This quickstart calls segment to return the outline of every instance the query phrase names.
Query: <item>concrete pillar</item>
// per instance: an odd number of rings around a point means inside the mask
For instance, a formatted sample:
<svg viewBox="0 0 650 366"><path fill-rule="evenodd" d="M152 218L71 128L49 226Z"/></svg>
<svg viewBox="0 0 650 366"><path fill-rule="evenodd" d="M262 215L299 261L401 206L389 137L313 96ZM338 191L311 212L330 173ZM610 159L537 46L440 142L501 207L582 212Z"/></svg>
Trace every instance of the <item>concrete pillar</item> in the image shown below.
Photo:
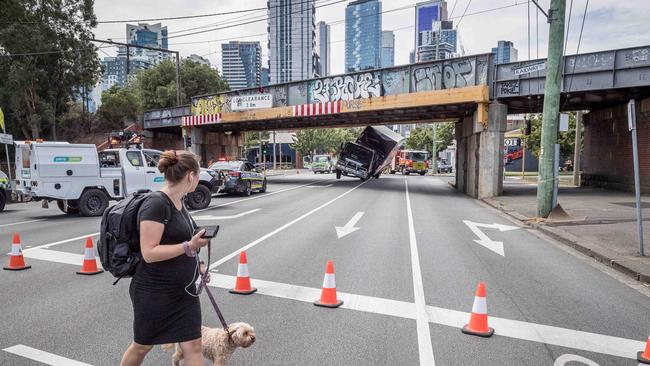
<svg viewBox="0 0 650 366"><path fill-rule="evenodd" d="M454 168L455 172L455 186L458 191L465 192L466 173L465 168L466 146L466 139L463 134L463 125L462 120L455 124L456 153L456 159Z"/></svg>
<svg viewBox="0 0 650 366"><path fill-rule="evenodd" d="M488 123L487 128L480 132L479 136L478 155L478 188L476 197L480 199L501 195L503 190L503 181L504 161L503 143L504 135L507 123L507 105L496 102L489 103L488 114Z"/></svg>
<svg viewBox="0 0 650 366"><path fill-rule="evenodd" d="M204 150L202 148L204 141L204 136L205 132L203 128L192 127L189 132L189 136L191 139L191 146L188 150L201 158L202 165L205 165L207 163L206 158L204 155Z"/></svg>

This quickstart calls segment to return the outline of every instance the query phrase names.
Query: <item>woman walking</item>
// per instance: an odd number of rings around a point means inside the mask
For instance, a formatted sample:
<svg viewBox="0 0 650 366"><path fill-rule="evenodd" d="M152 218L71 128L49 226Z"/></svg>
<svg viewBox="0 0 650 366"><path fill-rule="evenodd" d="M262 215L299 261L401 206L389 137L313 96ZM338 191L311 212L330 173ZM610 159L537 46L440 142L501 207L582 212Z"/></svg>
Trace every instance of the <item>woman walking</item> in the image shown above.
<svg viewBox="0 0 650 366"><path fill-rule="evenodd" d="M197 253L200 248L208 244L208 239L202 239L203 229L194 236L195 225L184 206L183 201L186 194L195 190L199 181L199 165L197 157L193 153L182 151L167 151L162 154L158 163L158 170L165 175L166 184L160 191L152 193L143 203L138 213L141 253L143 258L134 275L129 290L134 312L134 320L133 324L134 340L122 357L121 366L140 366L153 345L172 343L180 343L185 359L185 365L192 366L203 365L201 342L201 309L194 282L198 279L199 268L202 274L206 269L198 260Z"/></svg>

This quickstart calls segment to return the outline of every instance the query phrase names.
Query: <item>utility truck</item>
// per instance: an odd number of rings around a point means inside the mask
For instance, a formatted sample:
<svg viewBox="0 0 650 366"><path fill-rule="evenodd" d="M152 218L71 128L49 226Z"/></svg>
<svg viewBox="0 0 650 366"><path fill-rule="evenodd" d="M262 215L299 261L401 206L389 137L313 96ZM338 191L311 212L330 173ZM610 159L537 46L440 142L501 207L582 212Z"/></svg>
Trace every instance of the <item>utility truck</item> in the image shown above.
<svg viewBox="0 0 650 366"><path fill-rule="evenodd" d="M70 144L66 142L42 142L16 141L16 192L23 196L23 201L43 201L43 207L47 207L49 202L55 201L60 210L68 214L75 214L79 213L83 216L101 216L111 200L119 200L139 190L144 189L154 191L160 189L164 183L164 175L158 171L157 166L161 151L128 146L108 149L98 152L94 144ZM205 169L200 170L200 183L195 191L188 195L186 202L190 208L197 209L208 207L213 193L218 193L223 187L224 182L218 173Z"/></svg>
<svg viewBox="0 0 650 366"><path fill-rule="evenodd" d="M405 139L402 136L383 126L367 126L355 142L349 142L342 144L338 158L335 166L336 174L336 178L340 179L341 175L352 176L365 180L373 177L378 178L384 168L390 164L399 148L401 147Z"/></svg>

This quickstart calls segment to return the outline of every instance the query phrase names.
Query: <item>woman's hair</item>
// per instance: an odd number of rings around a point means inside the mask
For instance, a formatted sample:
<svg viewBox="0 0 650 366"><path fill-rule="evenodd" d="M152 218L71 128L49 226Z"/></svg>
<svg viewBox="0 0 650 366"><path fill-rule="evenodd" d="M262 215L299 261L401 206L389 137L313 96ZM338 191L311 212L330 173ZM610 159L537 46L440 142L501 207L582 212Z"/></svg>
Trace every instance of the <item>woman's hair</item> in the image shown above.
<svg viewBox="0 0 650 366"><path fill-rule="evenodd" d="M163 173L165 178L168 183L175 184L181 181L188 173L193 172L197 174L199 173L199 160L197 156L190 152L186 151L166 150L160 157L158 164L158 168L161 173Z"/></svg>

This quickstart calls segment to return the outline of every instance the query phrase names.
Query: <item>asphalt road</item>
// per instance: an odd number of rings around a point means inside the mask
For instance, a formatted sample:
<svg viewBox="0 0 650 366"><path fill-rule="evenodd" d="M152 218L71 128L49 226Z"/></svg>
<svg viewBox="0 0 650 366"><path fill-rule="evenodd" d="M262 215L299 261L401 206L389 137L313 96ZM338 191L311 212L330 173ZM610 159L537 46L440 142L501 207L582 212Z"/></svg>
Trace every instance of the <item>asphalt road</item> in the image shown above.
<svg viewBox="0 0 650 366"><path fill-rule="evenodd" d="M492 209L451 189L444 181L436 177L390 175L362 183L352 178L304 174L269 178L269 192L248 197L216 196L209 209L193 213L200 223L221 225L218 237L213 243L213 290L228 322L246 321L256 328L257 341L250 349L236 351L232 365L421 365L570 365L582 357L583 364L612 365L636 365L636 351L642 350L650 327L650 303L647 289L638 289L604 268L525 228L521 228ZM57 208L43 209L37 203L11 205L0 216L0 251L9 252L12 232L20 233L30 270L18 272L0 271L0 365L42 365L35 358L44 357L54 365L117 365L132 336L132 313L127 279L111 287L113 277L107 273L89 277L76 275L75 255L82 254L86 236L98 233L100 219L61 215ZM495 336L486 339L462 334L459 329L468 321L478 281L486 282L488 309ZM310 303L318 298L327 260L334 260L337 289L345 304L339 309L317 308ZM226 289L234 285L239 250L246 247L252 281L259 291L251 296L232 295ZM507 224L507 232L480 225L477 230L492 241L503 241L503 256L475 242L478 234L469 227L474 224ZM155 347L144 364L169 365L171 354ZM218 320L206 296L202 299L203 323L217 327ZM358 229L338 239L336 227L343 227L355 216ZM45 356L30 355L31 349L46 352Z"/></svg>

